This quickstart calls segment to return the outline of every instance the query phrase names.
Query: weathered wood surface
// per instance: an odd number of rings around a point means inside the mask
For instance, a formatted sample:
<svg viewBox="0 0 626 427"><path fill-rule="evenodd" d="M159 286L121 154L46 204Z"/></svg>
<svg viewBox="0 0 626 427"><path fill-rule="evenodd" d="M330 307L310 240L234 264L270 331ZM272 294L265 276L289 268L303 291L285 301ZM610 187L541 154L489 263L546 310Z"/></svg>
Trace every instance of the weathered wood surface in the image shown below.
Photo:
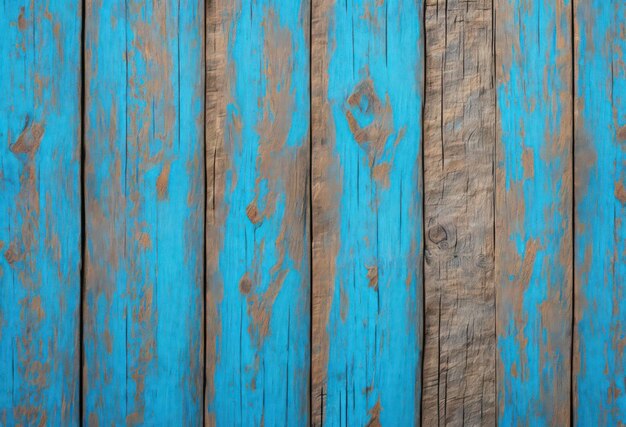
<svg viewBox="0 0 626 427"><path fill-rule="evenodd" d="M54 2L10 1L0 5L0 104L0 425L77 425L79 420L79 332L81 227L80 162L81 1Z"/></svg>
<svg viewBox="0 0 626 427"><path fill-rule="evenodd" d="M204 155L203 146L204 65L203 61L204 3L200 0L149 2L87 0L85 30L85 215L86 225L84 318L83 421L86 425L140 424L199 425L202 421L203 345Z"/></svg>
<svg viewBox="0 0 626 427"><path fill-rule="evenodd" d="M491 0L468 1L462 0L428 0L426 4L426 78L424 124L425 248L425 336L423 384L422 423L427 426L446 425L494 425L496 416L495 395L495 302L494 271L494 197L495 107L493 39L493 7Z"/></svg>
<svg viewBox="0 0 626 427"><path fill-rule="evenodd" d="M207 266L206 419L208 425L308 425L309 415L310 317L309 195L310 184L309 5L309 0L279 1L218 0L209 2L207 29L207 120L206 124L207 202Z"/></svg>
<svg viewBox="0 0 626 427"><path fill-rule="evenodd" d="M567 0L495 0L497 105L496 240L497 374L498 420L500 425L568 425L570 418L570 368L572 309L572 137L572 71L571 2Z"/></svg>
<svg viewBox="0 0 626 427"><path fill-rule="evenodd" d="M576 313L574 355L574 421L576 425L618 425L626 423L626 385L624 381L626 358L624 354L626 319L626 202L626 68L624 56L626 52L626 3L597 0L577 0L574 11L576 35L575 58L576 71L575 130L575 231L575 303Z"/></svg>
<svg viewBox="0 0 626 427"><path fill-rule="evenodd" d="M312 400L314 425L408 425L420 422L422 319L422 201L421 122L424 65L422 1L323 1L314 2L312 83L313 89L313 333Z"/></svg>

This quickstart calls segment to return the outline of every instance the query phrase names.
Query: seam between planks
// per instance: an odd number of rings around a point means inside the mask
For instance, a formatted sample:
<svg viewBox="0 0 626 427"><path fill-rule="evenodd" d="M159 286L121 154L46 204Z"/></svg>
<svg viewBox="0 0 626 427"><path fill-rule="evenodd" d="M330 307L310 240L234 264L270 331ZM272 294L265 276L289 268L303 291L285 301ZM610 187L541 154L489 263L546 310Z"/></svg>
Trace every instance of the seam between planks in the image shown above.
<svg viewBox="0 0 626 427"><path fill-rule="evenodd" d="M309 63L309 79L308 83L309 107L309 168L308 175L309 187L308 208L309 256L309 367L308 390L309 414L308 426L312 426L314 414L313 406L314 402L313 393L313 282L313 241L314 237L313 232L313 142L313 85L312 81L313 67L313 8L316 0L310 0L309 5L309 13L308 17L309 21L308 35ZM321 423L321 427L323 427L323 417Z"/></svg>
<svg viewBox="0 0 626 427"><path fill-rule="evenodd" d="M571 5L570 14L570 18L571 22L570 26L571 60L571 132L571 161L572 171L571 175L572 203L572 215L571 232L572 244L571 248L572 252L572 267L571 271L572 277L572 295L570 343L570 418L569 423L570 427L574 427L574 347L575 331L576 313L575 309L576 303L576 239L576 202L575 179L576 173L575 164L576 152L575 148L576 134L576 126L575 122L576 116L576 49L575 36L576 30L575 25L575 13L577 1L573 0Z"/></svg>
<svg viewBox="0 0 626 427"><path fill-rule="evenodd" d="M206 400L207 378L207 295L207 236L208 188L207 155L207 87L207 36L208 14L208 2L213 0L204 0L203 5L203 20L202 27L203 35L202 46L203 98L203 127L202 125L203 163L204 197L203 204L204 208L203 213L203 257L202 255L203 271L202 278L203 282L202 305L203 314L202 319L201 337L202 341L202 372L203 378L202 382L201 407L202 413L200 418L202 422L203 427L206 425L206 417L207 407Z"/></svg>
<svg viewBox="0 0 626 427"><path fill-rule="evenodd" d="M424 383L425 355L426 336L427 332L426 323L427 316L426 311L426 289L425 278L426 274L425 267L426 243L426 220L425 167L424 155L425 151L425 113L427 93L427 81L426 77L428 56L427 51L428 47L426 25L426 17L427 0L423 0L422 5L422 46L423 52L422 75L422 93L421 120L421 140L420 144L421 177L422 203L421 207L422 211L422 229L421 272L421 280L422 290L421 294L422 302L422 340L421 338L420 385L419 424L421 426L423 422Z"/></svg>
<svg viewBox="0 0 626 427"><path fill-rule="evenodd" d="M495 339L494 340L494 375L495 399L494 403L495 409L495 424L498 425L499 416L498 385L498 343L497 312L498 314L497 297L498 288L496 285L497 276L495 271L497 254L496 247L497 195L498 188L497 181L497 163L498 135L499 113L497 91L497 70L496 27L497 23L496 16L497 1L492 1L492 20L491 25L492 47L492 80L493 92L494 114L494 125L492 155L492 172L493 190L492 195L493 225L493 231L492 235L493 243L494 293L494 314L493 318Z"/></svg>
<svg viewBox="0 0 626 427"><path fill-rule="evenodd" d="M86 0L81 0L81 9L80 72L80 183L80 209L81 231L80 240L81 244L80 265L79 317L79 365L78 369L79 375L79 396L78 425L83 426L84 406L83 400L84 392L83 372L84 360L84 313L86 273L85 271L86 257L86 214L85 191L85 160L86 156L85 141L85 100L86 96L85 77L85 40L86 30L85 26L86 20Z"/></svg>

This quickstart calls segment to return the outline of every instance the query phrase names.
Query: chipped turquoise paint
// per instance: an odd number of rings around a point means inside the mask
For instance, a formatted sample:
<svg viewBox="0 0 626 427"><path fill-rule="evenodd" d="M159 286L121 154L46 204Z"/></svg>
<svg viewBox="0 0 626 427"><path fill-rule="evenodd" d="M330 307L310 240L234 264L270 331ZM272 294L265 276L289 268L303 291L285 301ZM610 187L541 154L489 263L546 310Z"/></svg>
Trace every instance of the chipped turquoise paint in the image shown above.
<svg viewBox="0 0 626 427"><path fill-rule="evenodd" d="M626 185L626 81L624 58L626 51L626 3L618 1L591 0L577 2L575 11L577 40L576 53L576 94L577 102L576 131L576 223L575 252L577 312L575 358L580 361L575 368L574 419L576 426L626 424L626 388L623 380L626 361L623 344L626 334L626 254L623 250L626 246L626 195L619 196L619 188Z"/></svg>
<svg viewBox="0 0 626 427"><path fill-rule="evenodd" d="M497 86L498 121L500 132L498 169L503 172L504 185L498 185L498 190L506 192L497 197L504 200L503 211L496 210L496 216L507 223L504 229L496 227L498 245L504 245L504 250L496 250L496 257L504 267L499 268L498 292L505 296L498 299L498 335L497 339L498 363L498 420L501 425L547 425L564 422L557 414L569 414L569 382L571 306L571 263L565 257L571 256L571 173L571 138L571 90L567 78L571 74L570 21L569 1L500 0L496 9L505 13L497 19L499 45L505 51L498 51L499 80ZM527 149L535 170L525 169L522 159ZM536 258L532 261L530 245L537 244ZM543 318L542 304L546 304L551 316Z"/></svg>
<svg viewBox="0 0 626 427"><path fill-rule="evenodd" d="M208 421L220 425L307 425L309 417L310 316L309 312L310 284L308 206L309 104L309 56L308 37L309 3L305 1L242 0L234 8L234 14L224 30L228 41L226 64L231 93L226 108L224 140L218 142L231 155L231 162L226 171L223 203L226 213L218 259L218 271L208 271L210 295L222 295L217 306L219 335L209 338L209 345L215 345L216 359L212 381L214 392L207 394ZM247 208L254 201L260 217L259 222L248 219ZM241 291L240 283L245 276L249 278L251 288L248 293ZM288 104L272 103L272 96L280 97L283 90ZM300 194L289 196L288 186L298 189ZM207 242L209 251L219 246L215 242ZM263 321L268 321L265 333Z"/></svg>
<svg viewBox="0 0 626 427"><path fill-rule="evenodd" d="M203 130L204 64L203 60L204 6L202 1L189 0L156 2L87 0L85 54L86 80L85 122L86 268L84 319L84 422L88 424L113 425L137 424L154 425L199 425L202 419L203 347L203 265L204 171Z"/></svg>
<svg viewBox="0 0 626 427"><path fill-rule="evenodd" d="M339 216L340 246L337 258L331 310L326 332L329 341L324 424L331 426L363 425L376 418L384 425L414 425L420 419L422 336L422 246L422 197L421 170L423 79L423 4L419 1L348 1L336 1L329 14L329 40L328 97L334 129L336 157L339 161L341 174L338 178L343 189L340 197ZM390 129L359 144L352 132L346 114L352 112L358 128ZM370 85L376 95L366 95L351 106L347 100L360 84ZM374 168L389 165L388 181L375 177ZM378 286L371 286L367 272L377 268ZM388 111L376 113L377 98ZM378 150L373 139L379 138L384 146Z"/></svg>
<svg viewBox="0 0 626 427"><path fill-rule="evenodd" d="M0 93L0 275L0 425L78 425L79 382L80 229L80 63L81 1L50 2L6 1L0 4Z"/></svg>

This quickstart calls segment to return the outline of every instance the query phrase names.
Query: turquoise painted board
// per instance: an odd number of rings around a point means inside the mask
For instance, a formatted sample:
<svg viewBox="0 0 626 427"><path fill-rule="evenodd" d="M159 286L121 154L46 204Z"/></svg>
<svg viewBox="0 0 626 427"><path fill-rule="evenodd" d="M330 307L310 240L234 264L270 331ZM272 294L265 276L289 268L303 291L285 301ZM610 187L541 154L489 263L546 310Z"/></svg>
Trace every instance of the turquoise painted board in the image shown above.
<svg viewBox="0 0 626 427"><path fill-rule="evenodd" d="M574 353L574 424L579 425L617 425L626 423L626 386L623 381L626 363L624 348L626 333L626 208L626 68L624 56L626 52L626 3L622 1L589 0L575 2L576 54L575 188L576 212L575 258L576 310Z"/></svg>
<svg viewBox="0 0 626 427"><path fill-rule="evenodd" d="M89 425L133 425L138 424L199 425L202 421L203 347L204 155L203 144L204 65L203 61L204 5L201 0L148 2L87 0L86 4L85 41L85 260L83 402L83 422Z"/></svg>
<svg viewBox="0 0 626 427"><path fill-rule="evenodd" d="M81 227L80 171L81 27L81 1L39 2L13 0L0 4L0 141L0 425L77 425L79 420L79 334Z"/></svg>
<svg viewBox="0 0 626 427"><path fill-rule="evenodd" d="M496 179L496 279L497 379L498 420L501 425L568 425L570 418L570 368L572 309L572 113L571 1L567 0L496 0L496 92L498 133Z"/></svg>
<svg viewBox="0 0 626 427"><path fill-rule="evenodd" d="M209 1L207 29L207 118L206 126L207 200L207 258L206 425L307 425L309 416L310 319L309 194L310 151L309 138L309 2L305 0L279 1L267 0Z"/></svg>
<svg viewBox="0 0 626 427"><path fill-rule="evenodd" d="M423 298L422 163L421 159L424 52L422 1L396 0L326 0L314 2L313 15L313 266L313 346L312 389L313 424L335 426L366 425L415 425L420 419Z"/></svg>

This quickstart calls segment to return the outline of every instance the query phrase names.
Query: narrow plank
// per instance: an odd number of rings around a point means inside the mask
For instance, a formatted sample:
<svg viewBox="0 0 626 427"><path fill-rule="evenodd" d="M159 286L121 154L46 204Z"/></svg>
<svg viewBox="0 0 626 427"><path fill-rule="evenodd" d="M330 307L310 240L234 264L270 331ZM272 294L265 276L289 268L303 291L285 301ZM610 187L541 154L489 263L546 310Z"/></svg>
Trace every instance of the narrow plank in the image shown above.
<svg viewBox="0 0 626 427"><path fill-rule="evenodd" d="M595 0L575 1L576 64L575 192L575 255L576 313L574 355L574 420L576 425L618 425L626 423L626 386L624 382L626 359L624 352L624 328L626 324L626 223L626 99L626 66L624 62L626 51L626 3Z"/></svg>
<svg viewBox="0 0 626 427"><path fill-rule="evenodd" d="M495 295L494 272L494 199L495 107L493 39L493 0L427 0L425 18L427 59L424 128L425 238L425 333L422 425L494 425L496 413L495 398Z"/></svg>
<svg viewBox="0 0 626 427"><path fill-rule="evenodd" d="M397 0L323 0L313 4L313 90L313 333L312 400L314 425L410 425L419 423L421 392L423 250L422 227L422 173L421 160L423 80L423 5L421 1Z"/></svg>
<svg viewBox="0 0 626 427"><path fill-rule="evenodd" d="M77 425L79 421L79 327L81 227L80 169L81 125L80 116L81 82L81 1L74 0L62 2L11 1L0 4L0 25L3 35L0 39L0 130L0 324L0 425Z"/></svg>
<svg viewBox="0 0 626 427"><path fill-rule="evenodd" d="M309 185L310 159L309 128L310 103L309 86L309 1L247 0L217 0L209 2L207 20L207 120L206 124L207 204L207 260L206 425L309 425L310 326Z"/></svg>
<svg viewBox="0 0 626 427"><path fill-rule="evenodd" d="M572 256L572 128L573 112L572 107L571 0L496 0L496 74L497 112L496 241L497 373L498 423L504 425L568 425L570 421L570 385L573 263Z"/></svg>
<svg viewBox="0 0 626 427"><path fill-rule="evenodd" d="M199 425L202 419L203 346L204 153L203 148L203 65L204 4L201 0L163 1L159 2L87 0L85 54L86 79L85 120L86 274L84 316L84 421L87 425L138 424Z"/></svg>

